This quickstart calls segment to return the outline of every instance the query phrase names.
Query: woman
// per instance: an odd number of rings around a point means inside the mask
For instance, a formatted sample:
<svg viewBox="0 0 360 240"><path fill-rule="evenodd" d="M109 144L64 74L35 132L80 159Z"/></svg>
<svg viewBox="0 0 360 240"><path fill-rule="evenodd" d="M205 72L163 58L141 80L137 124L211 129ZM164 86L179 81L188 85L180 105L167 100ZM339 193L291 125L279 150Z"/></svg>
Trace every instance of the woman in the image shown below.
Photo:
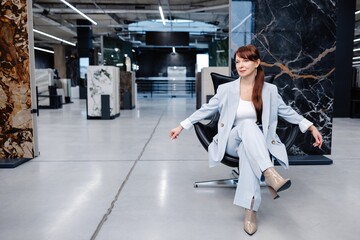
<svg viewBox="0 0 360 240"><path fill-rule="evenodd" d="M290 179L285 179L280 176L275 169L271 158L278 160L283 167L288 168L288 159L285 147L276 134L278 116L293 124L297 124L302 132L310 131L315 139L313 146L321 148L322 142L322 136L314 125L296 112L282 100L275 85L264 82L264 72L261 66L259 53L254 45L247 45L239 48L236 52L234 57L239 78L234 81L220 85L216 94L210 99L209 103L205 104L186 119L170 131L170 139L176 139L183 129L190 129L196 123L218 112L220 113L218 128L218 133L214 138L208 148L210 167L214 166L220 162L225 153L239 157L239 179L233 203L245 208L244 231L251 235L257 231L256 214L261 203L260 180L263 174L266 183L274 199L278 197L278 192L288 189L291 184Z"/></svg>

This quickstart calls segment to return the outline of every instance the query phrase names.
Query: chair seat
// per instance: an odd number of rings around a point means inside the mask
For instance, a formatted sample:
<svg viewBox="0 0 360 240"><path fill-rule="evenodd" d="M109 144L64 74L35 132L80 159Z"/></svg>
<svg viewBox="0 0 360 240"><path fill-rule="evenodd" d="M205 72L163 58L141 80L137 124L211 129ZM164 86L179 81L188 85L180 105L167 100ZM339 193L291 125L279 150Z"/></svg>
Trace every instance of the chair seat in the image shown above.
<svg viewBox="0 0 360 240"><path fill-rule="evenodd" d="M217 132L217 127L212 126L218 123L214 121L213 123L211 122L207 124L204 124L200 122L194 124L194 126L196 134L200 141L203 147L207 150L209 145L216 134ZM221 163L230 167L238 167L239 160L238 157L230 156L232 155L225 154L225 155L222 160Z"/></svg>

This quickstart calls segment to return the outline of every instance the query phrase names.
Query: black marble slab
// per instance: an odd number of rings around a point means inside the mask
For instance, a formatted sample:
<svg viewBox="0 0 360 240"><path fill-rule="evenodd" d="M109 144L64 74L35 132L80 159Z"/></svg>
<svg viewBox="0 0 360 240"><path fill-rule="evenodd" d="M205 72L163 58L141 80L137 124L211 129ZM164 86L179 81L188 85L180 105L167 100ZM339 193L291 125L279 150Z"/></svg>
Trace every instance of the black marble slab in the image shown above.
<svg viewBox="0 0 360 240"><path fill-rule="evenodd" d="M246 21L251 21L250 28L242 30L251 34L251 40L245 44L254 44L260 51L262 62L266 75L275 74L274 84L278 86L279 92L286 103L292 106L295 110L314 123L322 133L324 140L322 149L312 147L313 140L310 133L297 133L293 144L288 150L289 155L299 156L331 154L333 105L334 101L335 62L336 40L336 22L337 0L254 0L252 4L252 18ZM247 2L239 0L234 2Z"/></svg>

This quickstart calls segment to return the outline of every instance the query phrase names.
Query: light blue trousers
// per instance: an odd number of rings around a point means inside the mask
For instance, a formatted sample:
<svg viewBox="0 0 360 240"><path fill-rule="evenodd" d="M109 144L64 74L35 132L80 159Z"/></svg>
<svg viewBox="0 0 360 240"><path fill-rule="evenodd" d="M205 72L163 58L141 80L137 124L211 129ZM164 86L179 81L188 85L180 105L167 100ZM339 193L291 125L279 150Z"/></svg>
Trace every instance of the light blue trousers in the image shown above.
<svg viewBox="0 0 360 240"><path fill-rule="evenodd" d="M227 144L226 153L230 155L239 157L239 177L234 200L234 204L251 210L251 202L254 197L254 204L252 209L256 211L259 209L261 201L261 196L260 181L263 171L270 167L274 166L270 158L269 152L262 131L256 123L252 120L243 120L231 130Z"/></svg>

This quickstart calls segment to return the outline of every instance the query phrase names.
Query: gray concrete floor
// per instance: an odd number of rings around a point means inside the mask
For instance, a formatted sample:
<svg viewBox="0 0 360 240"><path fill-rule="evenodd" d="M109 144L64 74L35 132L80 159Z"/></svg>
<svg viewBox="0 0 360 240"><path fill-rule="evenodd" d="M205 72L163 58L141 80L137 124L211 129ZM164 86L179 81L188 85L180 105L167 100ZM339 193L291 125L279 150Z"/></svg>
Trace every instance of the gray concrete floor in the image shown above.
<svg viewBox="0 0 360 240"><path fill-rule="evenodd" d="M289 190L281 194L281 198L275 201L271 199L267 189L263 189L263 200L258 215L258 232L250 237L243 230L243 210L232 204L235 188L193 188L194 181L230 177L231 169L225 166L208 169L207 154L198 141L193 130L183 132L177 141L169 141L168 132L195 109L195 98L140 98L136 108L131 110L122 110L120 117L112 120L86 120L85 100L74 99L74 103L65 105L61 109L40 111L38 126L40 156L14 169L0 169L0 240L85 240L89 239L104 240L209 240L232 239L321 240L358 239L360 234L360 189L359 185L360 163L359 147L360 139L360 119L339 118L334 120L332 153L329 157L335 162L331 165L321 166L292 166L288 171L278 168L282 174L291 177L293 184Z"/></svg>

